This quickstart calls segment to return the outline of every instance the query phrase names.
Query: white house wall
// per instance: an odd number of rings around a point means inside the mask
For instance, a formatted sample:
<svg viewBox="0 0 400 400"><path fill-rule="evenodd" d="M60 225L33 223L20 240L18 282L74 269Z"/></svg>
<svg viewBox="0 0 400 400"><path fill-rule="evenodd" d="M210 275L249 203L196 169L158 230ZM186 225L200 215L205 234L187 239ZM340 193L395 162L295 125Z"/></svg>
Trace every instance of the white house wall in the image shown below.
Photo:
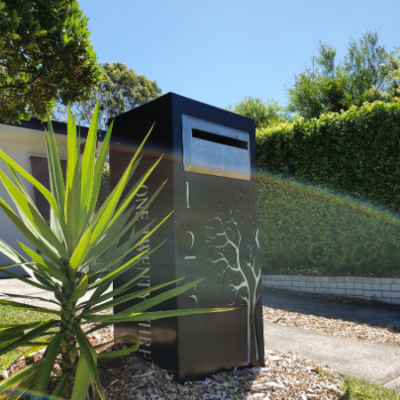
<svg viewBox="0 0 400 400"><path fill-rule="evenodd" d="M45 135L44 131L30 129L14 126L0 124L0 148L27 171L32 174L31 162L29 158L30 155L41 156L46 156ZM18 240L25 244L29 245L28 241L19 232L14 226L4 212L0 208L0 238L18 250L19 249ZM60 157L66 159L67 153L67 139L66 135L60 134L55 134ZM15 208L2 185L0 183L0 197L6 200L16 213L16 208ZM34 198L34 188L30 183L25 182L30 195ZM0 265L8 264L9 260L5 256L0 253ZM0 168L10 176L10 173L2 160L0 160Z"/></svg>

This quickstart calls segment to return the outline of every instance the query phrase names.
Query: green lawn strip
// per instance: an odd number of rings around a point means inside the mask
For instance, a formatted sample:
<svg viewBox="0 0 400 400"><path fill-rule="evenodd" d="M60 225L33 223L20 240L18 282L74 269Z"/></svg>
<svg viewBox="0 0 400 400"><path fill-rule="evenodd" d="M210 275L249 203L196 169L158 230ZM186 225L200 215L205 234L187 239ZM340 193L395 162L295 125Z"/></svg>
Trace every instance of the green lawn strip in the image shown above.
<svg viewBox="0 0 400 400"><path fill-rule="evenodd" d="M0 324L20 324L43 320L46 320L50 318L57 318L57 316L51 316L48 314L26 310L16 309L9 307L4 306L0 306ZM11 352L0 357L0 372L4 370L14 361L24 353L24 351L28 350L28 347L23 347L14 350Z"/></svg>
<svg viewBox="0 0 400 400"><path fill-rule="evenodd" d="M345 390L349 389L349 400L400 400L400 393L395 391L391 389L384 388L384 387L366 380L356 378L345 375L343 375L345 382Z"/></svg>
<svg viewBox="0 0 400 400"><path fill-rule="evenodd" d="M343 374L342 376L344 380L343 386L339 388L349 394L341 398L348 400L400 400L400 393L395 391L366 380L353 377ZM333 376L318 366L317 369L320 374L325 375L328 379L333 379Z"/></svg>

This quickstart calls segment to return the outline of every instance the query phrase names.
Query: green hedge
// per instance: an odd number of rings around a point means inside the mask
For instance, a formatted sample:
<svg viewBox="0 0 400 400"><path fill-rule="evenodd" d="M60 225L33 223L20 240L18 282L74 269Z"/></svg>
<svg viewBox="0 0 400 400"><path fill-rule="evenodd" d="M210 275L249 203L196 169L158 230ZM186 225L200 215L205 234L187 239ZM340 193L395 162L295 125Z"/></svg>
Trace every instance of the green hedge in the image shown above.
<svg viewBox="0 0 400 400"><path fill-rule="evenodd" d="M320 189L310 184L303 184L271 174L258 174L258 201L260 241L262 266L264 274L336 275L390 277L400 277L400 221L396 214L372 206L348 196L339 195L333 191Z"/></svg>
<svg viewBox="0 0 400 400"><path fill-rule="evenodd" d="M400 99L392 103L377 102L359 107L352 107L347 112L322 115L320 119L308 121L299 119L292 123L283 123L257 132L257 161L259 169L277 173L284 173L291 177L345 192L396 211L400 211Z"/></svg>

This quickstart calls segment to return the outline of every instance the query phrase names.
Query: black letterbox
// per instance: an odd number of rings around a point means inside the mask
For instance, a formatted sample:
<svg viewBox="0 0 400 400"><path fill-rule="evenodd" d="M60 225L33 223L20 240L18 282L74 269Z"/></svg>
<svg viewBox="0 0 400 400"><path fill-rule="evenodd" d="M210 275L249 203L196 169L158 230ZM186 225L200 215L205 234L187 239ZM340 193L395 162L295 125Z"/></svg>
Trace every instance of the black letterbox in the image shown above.
<svg viewBox="0 0 400 400"><path fill-rule="evenodd" d="M150 272L140 284L143 288L184 277L186 283L200 278L206 279L188 292L158 306L153 310L167 310L187 308L236 307L234 311L175 318L139 323L116 324L115 337L133 332L141 338L140 354L161 367L174 371L175 379L181 382L200 378L229 368L263 364L264 355L261 290L261 269L259 253L256 194L255 129L254 120L170 93L156 100L125 113L115 118L110 153L111 187L115 186L135 151L154 122L155 126L144 148L144 157L131 182L135 182L160 155L164 154L162 161L132 201L136 212L166 179L167 184L136 225L136 232L156 217L158 222L173 210L173 214L161 228L138 248L137 252L152 248L168 238L163 246L114 282L117 287L150 266ZM116 307L116 311L121 311L127 305ZM149 293L145 298L159 293Z"/></svg>

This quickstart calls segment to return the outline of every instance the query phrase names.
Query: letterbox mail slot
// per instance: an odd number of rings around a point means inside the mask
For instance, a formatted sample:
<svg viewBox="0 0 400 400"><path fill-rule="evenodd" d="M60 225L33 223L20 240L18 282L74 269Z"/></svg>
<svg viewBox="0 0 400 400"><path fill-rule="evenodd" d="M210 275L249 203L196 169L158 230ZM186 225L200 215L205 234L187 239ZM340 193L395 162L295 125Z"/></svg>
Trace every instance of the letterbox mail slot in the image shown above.
<svg viewBox="0 0 400 400"><path fill-rule="evenodd" d="M184 170L192 172L245 180L250 180L251 176L249 134L245 132L182 114L183 159Z"/></svg>

